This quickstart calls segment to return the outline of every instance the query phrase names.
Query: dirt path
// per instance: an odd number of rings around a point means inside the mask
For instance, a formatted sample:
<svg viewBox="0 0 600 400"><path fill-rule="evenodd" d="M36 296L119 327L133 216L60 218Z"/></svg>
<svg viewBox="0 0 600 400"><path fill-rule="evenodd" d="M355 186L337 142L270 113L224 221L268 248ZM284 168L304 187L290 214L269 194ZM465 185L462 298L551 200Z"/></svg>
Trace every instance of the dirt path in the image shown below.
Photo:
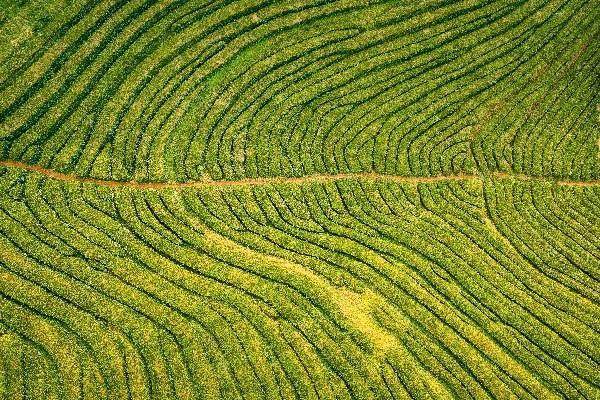
<svg viewBox="0 0 600 400"><path fill-rule="evenodd" d="M73 174L62 173L57 171L16 161L0 161L0 167L17 168L37 173L56 180L67 182L88 183L106 187L124 187L141 190L145 189L156 190L172 188L255 186L274 184L301 184L315 182L326 182L342 180L358 179L381 180L403 183L427 183L445 181L473 180L482 181L484 177L474 174L462 174L425 177L390 175L371 172L357 173L322 174L298 177L249 178L237 180L204 180L181 182L144 182L105 180L78 176ZM573 181L569 180L557 181L547 178L499 172L491 176L503 179L512 178L520 180L529 180L552 182L565 186L579 186L583 187L599 185L600 181Z"/></svg>
<svg viewBox="0 0 600 400"><path fill-rule="evenodd" d="M573 180L557 180L554 178L538 176L533 176L521 174L508 173L504 172L495 172L492 176L502 179L508 179L510 178L518 180L546 182L555 183L561 186L568 186L589 187L593 186L600 185L600 180L581 181Z"/></svg>

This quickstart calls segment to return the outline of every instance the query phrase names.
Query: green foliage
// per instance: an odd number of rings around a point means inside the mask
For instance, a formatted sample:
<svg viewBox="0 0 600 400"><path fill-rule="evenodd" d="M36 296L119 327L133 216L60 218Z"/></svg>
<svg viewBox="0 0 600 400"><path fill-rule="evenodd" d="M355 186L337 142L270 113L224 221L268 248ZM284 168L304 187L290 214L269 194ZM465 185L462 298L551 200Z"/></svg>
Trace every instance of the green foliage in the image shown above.
<svg viewBox="0 0 600 400"><path fill-rule="evenodd" d="M598 121L600 8L592 1L422 1L416 2L295 0L278 2L178 0L0 1L0 399L212 399L597 398L600 394L600 132Z"/></svg>

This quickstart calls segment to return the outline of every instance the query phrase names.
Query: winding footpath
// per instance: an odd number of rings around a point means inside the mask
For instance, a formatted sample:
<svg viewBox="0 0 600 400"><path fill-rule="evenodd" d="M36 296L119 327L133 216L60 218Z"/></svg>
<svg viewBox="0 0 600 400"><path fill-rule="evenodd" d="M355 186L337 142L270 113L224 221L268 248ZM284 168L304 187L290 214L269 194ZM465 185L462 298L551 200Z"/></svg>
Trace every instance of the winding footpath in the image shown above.
<svg viewBox="0 0 600 400"><path fill-rule="evenodd" d="M16 168L34 172L59 181L74 183L89 183L105 187L124 187L141 190L155 190L166 189L216 187L253 186L280 184L301 184L317 182L326 182L355 179L385 180L402 183L428 183L444 181L469 180L484 181L484 177L477 174L465 174L430 176L413 176L391 175L372 172L328 174L321 174L299 177L281 177L249 178L237 180L201 180L181 182L144 182L107 180L78 176L74 174L62 173L55 170L46 168L17 161L10 161L0 161L0 167ZM556 180L551 178L501 172L495 172L490 176L502 179L512 178L517 180L553 182L562 186L588 187L600 184L600 180L583 181L569 180Z"/></svg>

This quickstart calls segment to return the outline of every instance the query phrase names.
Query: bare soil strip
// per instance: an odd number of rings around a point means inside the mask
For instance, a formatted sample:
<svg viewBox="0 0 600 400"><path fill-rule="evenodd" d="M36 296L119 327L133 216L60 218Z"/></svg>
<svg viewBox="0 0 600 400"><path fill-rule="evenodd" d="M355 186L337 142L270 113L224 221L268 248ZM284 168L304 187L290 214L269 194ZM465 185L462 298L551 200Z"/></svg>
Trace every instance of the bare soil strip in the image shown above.
<svg viewBox="0 0 600 400"><path fill-rule="evenodd" d="M491 175L501 179L508 179L510 178L518 180L529 181L537 181L542 182L555 183L561 186L568 186L589 187L597 185L600 185L600 180L579 181L577 180L557 180L556 178L539 176L534 176L522 174L509 173L503 172L496 172Z"/></svg>
<svg viewBox="0 0 600 400"><path fill-rule="evenodd" d="M85 183L108 187L123 187L142 190L156 190L165 189L218 187L255 186L275 184L302 184L314 182L325 182L356 179L382 180L403 183L428 183L444 181L483 180L482 176L474 174L465 174L430 176L412 176L390 175L372 172L329 174L321 174L298 177L247 178L238 180L202 180L182 182L144 182L108 180L79 176L16 161L0 161L0 167L16 168L34 172L59 181L74 183ZM587 187L600 184L600 180L588 181L556 180L549 178L499 172L490 176L504 179L511 178L520 180L553 182L559 185Z"/></svg>

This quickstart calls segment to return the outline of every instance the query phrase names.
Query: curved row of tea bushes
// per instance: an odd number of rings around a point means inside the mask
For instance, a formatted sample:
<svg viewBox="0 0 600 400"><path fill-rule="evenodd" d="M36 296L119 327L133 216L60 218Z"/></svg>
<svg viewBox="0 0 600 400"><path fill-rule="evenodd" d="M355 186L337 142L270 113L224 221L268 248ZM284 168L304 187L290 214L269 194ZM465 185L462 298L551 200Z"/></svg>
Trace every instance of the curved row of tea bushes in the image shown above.
<svg viewBox="0 0 600 400"><path fill-rule="evenodd" d="M0 314L3 393L25 397L44 392L47 398L162 398L421 398L430 397L489 398L593 398L599 391L598 300L599 235L593 235L600 216L597 187L576 188L510 178L484 181L471 180L422 184L402 184L368 179L226 188L142 190L60 182L14 169L2 170L0 206L0 240L3 256L0 262Z"/></svg>
<svg viewBox="0 0 600 400"><path fill-rule="evenodd" d="M600 12L593 1L430 1L414 3L310 0L273 2L249 1L115 0L76 2L65 5L55 0L45 6L32 4L8 9L3 35L11 39L0 51L0 143L1 158L20 161L78 175L117 180L156 181L185 181L203 178L228 179L368 171L413 176L500 171L588 180L599 177L597 150L598 41Z"/></svg>

